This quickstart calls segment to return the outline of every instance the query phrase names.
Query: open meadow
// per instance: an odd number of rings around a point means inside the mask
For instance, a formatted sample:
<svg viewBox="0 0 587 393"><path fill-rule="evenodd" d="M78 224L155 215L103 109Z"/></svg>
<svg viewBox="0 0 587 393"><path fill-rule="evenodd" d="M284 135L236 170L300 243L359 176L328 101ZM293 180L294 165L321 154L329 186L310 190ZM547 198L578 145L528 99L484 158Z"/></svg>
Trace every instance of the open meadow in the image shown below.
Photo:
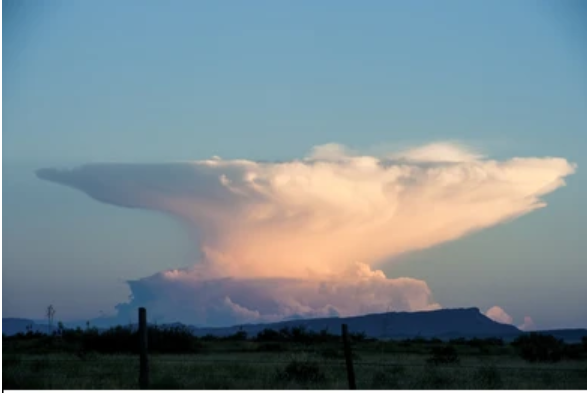
<svg viewBox="0 0 587 393"><path fill-rule="evenodd" d="M587 358L584 344L568 345L558 342L561 353L557 354L551 349L536 344L533 361L520 357L521 347L496 340L455 340L448 342L421 339L397 341L377 341L355 336L352 347L357 389L587 389ZM249 339L245 337L230 337L226 338L178 336L177 346L165 344L162 335L150 334L151 348L149 358L149 388L157 389L348 389L345 361L340 337L328 335L317 341L318 335L287 340L280 336L267 335ZM3 337L3 387L10 389L139 389L139 355L132 352L133 333L129 331L125 346L120 343L120 353L110 353L117 344L91 341L88 334L73 340L67 337Z"/></svg>

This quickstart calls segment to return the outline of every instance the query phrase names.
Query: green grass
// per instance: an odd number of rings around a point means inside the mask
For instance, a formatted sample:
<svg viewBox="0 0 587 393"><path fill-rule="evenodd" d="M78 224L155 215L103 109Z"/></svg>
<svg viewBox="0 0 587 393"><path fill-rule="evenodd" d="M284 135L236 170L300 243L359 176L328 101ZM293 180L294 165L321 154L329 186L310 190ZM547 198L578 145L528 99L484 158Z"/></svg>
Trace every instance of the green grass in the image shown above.
<svg viewBox="0 0 587 393"><path fill-rule="evenodd" d="M205 353L189 355L150 355L150 372L151 389L344 389L348 388L344 360L335 356L338 352L336 346L285 346L279 351L263 351L257 343L237 343L231 348L228 342L216 348L212 342ZM530 364L509 353L486 355L472 352L460 355L460 364L427 364L429 352L420 350L410 353L395 352L387 348L379 348L370 343L357 345L353 348L358 355L354 365L358 389L587 389L587 361L564 361L554 364ZM131 355L101 355L91 354L82 359L74 354L3 354L3 387L11 389L138 389L138 357Z"/></svg>

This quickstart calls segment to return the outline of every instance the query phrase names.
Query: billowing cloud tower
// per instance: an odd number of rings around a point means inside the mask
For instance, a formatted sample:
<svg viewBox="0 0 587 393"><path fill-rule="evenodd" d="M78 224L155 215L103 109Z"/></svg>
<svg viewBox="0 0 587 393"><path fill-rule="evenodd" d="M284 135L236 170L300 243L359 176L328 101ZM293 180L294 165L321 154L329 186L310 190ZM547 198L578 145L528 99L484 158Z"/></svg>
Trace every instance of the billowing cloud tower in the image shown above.
<svg viewBox="0 0 587 393"><path fill-rule="evenodd" d="M501 162L490 160L454 144L434 144L377 158L350 153L342 146L331 144L314 148L311 155L303 159L284 162L257 162L246 160L225 160L215 157L209 160L158 164L91 164L68 170L43 169L36 172L40 178L81 190L96 200L118 206L158 210L179 218L193 228L203 257L189 269L166 271L130 283L132 302L117 306L121 317L138 305L146 306L169 321L178 320L210 326L253 321L270 321L297 316L351 315L391 310L422 310L438 308L425 281L408 278L387 278L377 265L399 254L425 248L459 238L470 232L495 225L545 206L540 197L564 185L564 177L574 172L574 166L562 158L516 158Z"/></svg>

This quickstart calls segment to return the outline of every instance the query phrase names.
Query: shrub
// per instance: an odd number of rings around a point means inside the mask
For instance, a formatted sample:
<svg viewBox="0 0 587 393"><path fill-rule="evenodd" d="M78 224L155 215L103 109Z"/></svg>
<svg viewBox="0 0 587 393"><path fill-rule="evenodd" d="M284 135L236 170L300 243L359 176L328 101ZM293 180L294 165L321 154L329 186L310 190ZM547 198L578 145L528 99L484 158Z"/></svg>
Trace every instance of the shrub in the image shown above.
<svg viewBox="0 0 587 393"><path fill-rule="evenodd" d="M366 333L362 332L357 332L359 333L352 333L349 335L352 342L358 342L356 343L364 342L367 340Z"/></svg>
<svg viewBox="0 0 587 393"><path fill-rule="evenodd" d="M290 381L295 381L299 383L313 383L325 381L325 375L317 362L306 359L294 359L285 367L283 371L279 373L279 378L281 378Z"/></svg>
<svg viewBox="0 0 587 393"><path fill-rule="evenodd" d="M291 342L305 344L333 342L339 341L341 337L329 333L328 330L324 329L319 332L308 331L305 326L298 326L296 327L283 327L279 330L269 329L264 329L256 335L255 340L259 342L267 341L274 342ZM356 341L365 341L366 339L364 333L359 333L350 336Z"/></svg>
<svg viewBox="0 0 587 393"><path fill-rule="evenodd" d="M583 359L585 355L582 344L568 344L563 347L563 357L566 358L573 360L579 360Z"/></svg>
<svg viewBox="0 0 587 393"><path fill-rule="evenodd" d="M539 362L549 362L551 363L560 361L564 352L564 343L551 335L545 335L537 333L531 333L528 335L524 335L520 336L513 341L512 344L517 349L520 356L525 360L532 363Z"/></svg>
<svg viewBox="0 0 587 393"><path fill-rule="evenodd" d="M308 332L304 326L301 326L297 327L293 327L291 330L291 340L296 343L300 343L307 344L311 342L311 338L312 334Z"/></svg>
<svg viewBox="0 0 587 393"><path fill-rule="evenodd" d="M465 345L467 344L467 340L465 338L461 337L460 338L452 339L449 342L449 344L454 345Z"/></svg>
<svg viewBox="0 0 587 393"><path fill-rule="evenodd" d="M247 332L242 330L235 333L224 338L227 341L246 341L248 336Z"/></svg>
<svg viewBox="0 0 587 393"><path fill-rule="evenodd" d="M287 349L282 343L276 342L278 343L272 342L268 342L270 343L263 343L258 346L257 349L258 352L283 352L287 350Z"/></svg>
<svg viewBox="0 0 587 393"><path fill-rule="evenodd" d="M454 346L450 345L445 346L437 347L431 349L431 356L427 360L428 363L436 365L441 364L452 364L459 363L459 359L458 354Z"/></svg>
<svg viewBox="0 0 587 393"><path fill-rule="evenodd" d="M271 329L266 328L259 332L256 337L255 340L261 342L266 341L270 341L274 342L281 341L282 337L278 331Z"/></svg>
<svg viewBox="0 0 587 393"><path fill-rule="evenodd" d="M199 341L187 327L181 326L163 329L153 328L148 330L148 340L149 350L153 352L178 354L183 353L190 353L199 352L203 347Z"/></svg>
<svg viewBox="0 0 587 393"><path fill-rule="evenodd" d="M340 340L340 336L338 336L334 334L329 333L327 329L322 329L315 337L316 341L321 343L332 342L337 342Z"/></svg>

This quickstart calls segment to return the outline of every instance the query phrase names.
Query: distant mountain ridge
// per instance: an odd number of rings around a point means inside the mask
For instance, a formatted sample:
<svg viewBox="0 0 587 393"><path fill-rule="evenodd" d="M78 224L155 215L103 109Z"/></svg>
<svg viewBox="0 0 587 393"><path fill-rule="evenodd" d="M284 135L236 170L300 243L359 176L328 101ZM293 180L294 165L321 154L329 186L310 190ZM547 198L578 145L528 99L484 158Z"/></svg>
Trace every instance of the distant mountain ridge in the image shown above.
<svg viewBox="0 0 587 393"><path fill-rule="evenodd" d="M21 332L26 333L29 328L32 332L37 332L48 333L48 326L46 323L45 325L36 323L32 320L20 318L3 318L2 323L2 333L6 335L13 335Z"/></svg>
<svg viewBox="0 0 587 393"><path fill-rule="evenodd" d="M342 323L347 323L350 332L357 333L365 333L368 337L392 339L402 339L419 337L426 338L437 338L446 340L456 338L471 338L498 337L507 340L512 340L524 333L514 326L496 322L481 313L478 308L463 308L459 309L444 309L431 311L411 312L392 312L340 318L336 317L291 320L273 323L236 325L238 326L209 328L186 325L197 336L203 336L208 334L218 336L227 336L242 331L246 332L249 336L253 336L265 329L272 329L276 330L286 327L292 328L302 326L311 331L327 330L334 334L339 334ZM32 325L34 330L47 332L47 325L38 324L31 320L14 318L3 318L3 334L11 335L21 332L26 332L26 326ZM587 336L587 329L561 329L540 332L546 334L551 334L568 342L575 342L580 341L582 336ZM160 324L161 327L186 326L181 322L169 324Z"/></svg>
<svg viewBox="0 0 587 393"><path fill-rule="evenodd" d="M511 335L517 335L521 333L519 329L511 325L502 324L494 321L482 314L478 308L468 308L464 309L444 309L431 311L411 312L392 312L340 318L338 317L292 320L266 324L251 324L221 328L213 328L191 327L196 335L210 334L220 336L233 334L240 330L250 335L254 335L266 328L271 329L280 329L284 327L291 327L304 326L307 330L314 331L327 330L332 333L340 333L341 323L347 323L350 332L364 332L368 337L381 338L400 338L421 337L426 338L439 337L481 337Z"/></svg>

